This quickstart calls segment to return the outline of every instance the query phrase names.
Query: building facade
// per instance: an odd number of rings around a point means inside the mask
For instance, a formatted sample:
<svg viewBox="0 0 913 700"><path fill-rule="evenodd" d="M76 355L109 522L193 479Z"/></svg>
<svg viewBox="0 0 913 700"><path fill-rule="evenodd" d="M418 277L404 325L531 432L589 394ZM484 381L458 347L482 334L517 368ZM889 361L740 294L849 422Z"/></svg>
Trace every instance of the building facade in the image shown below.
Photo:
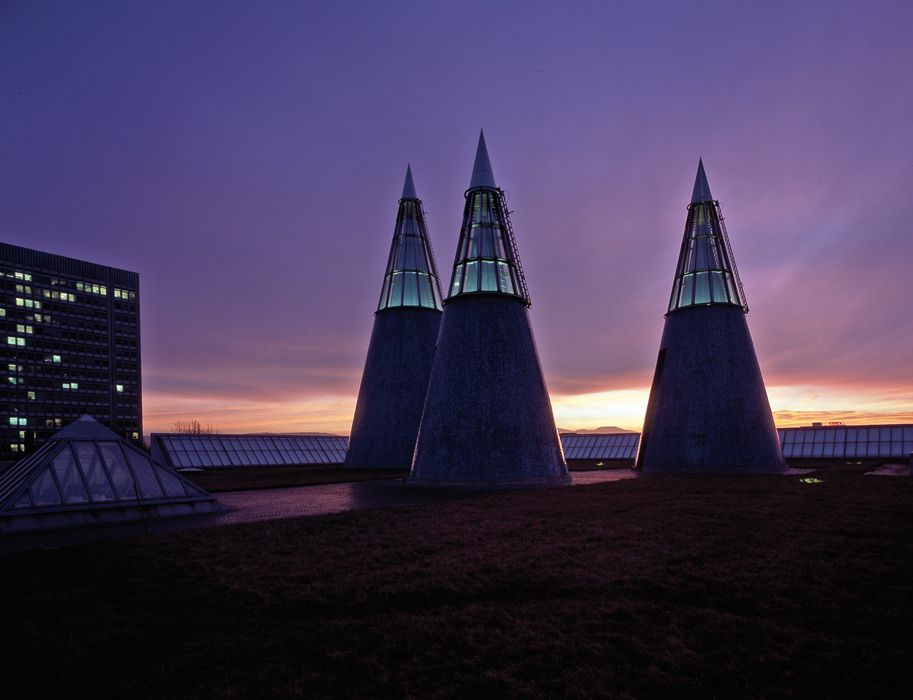
<svg viewBox="0 0 913 700"><path fill-rule="evenodd" d="M570 482L528 313L530 299L503 191L496 183L484 136L480 134L473 170L464 198L463 220L448 295L444 302L440 329L411 470L408 482L415 485L492 488L566 485Z"/></svg>
<svg viewBox="0 0 913 700"><path fill-rule="evenodd" d="M66 425L87 413L126 440L140 442L142 434L140 351L139 281L136 273L0 242L0 324L2 328L0 370L5 375L0 392L0 460L16 459L38 446Z"/></svg>
<svg viewBox="0 0 913 700"><path fill-rule="evenodd" d="M786 468L746 317L748 307L732 253L719 202L713 198L702 161L699 162L655 369L636 465L644 471L695 472L776 473Z"/></svg>
<svg viewBox="0 0 913 700"><path fill-rule="evenodd" d="M380 299L376 312L357 401L345 465L352 468L408 469L411 465L428 385L441 318L441 293L422 203L417 195L410 166L406 174Z"/></svg>

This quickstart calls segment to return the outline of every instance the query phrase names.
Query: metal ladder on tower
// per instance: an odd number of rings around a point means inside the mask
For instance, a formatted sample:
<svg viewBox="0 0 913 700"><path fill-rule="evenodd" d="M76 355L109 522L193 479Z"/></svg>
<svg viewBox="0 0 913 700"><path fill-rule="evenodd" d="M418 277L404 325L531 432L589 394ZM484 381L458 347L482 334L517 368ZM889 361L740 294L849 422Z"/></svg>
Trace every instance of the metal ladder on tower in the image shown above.
<svg viewBox="0 0 913 700"><path fill-rule="evenodd" d="M722 234L727 256L736 282L743 309L747 314L749 309L742 282L739 275L736 262L732 252L731 246L726 227L725 222L719 202L714 202Z"/></svg>
<svg viewBox="0 0 913 700"><path fill-rule="evenodd" d="M508 209L504 191L499 188L498 193L503 215L508 243L513 261L517 269L519 282L523 299L527 307L531 307L531 302L525 277L525 273L522 264L517 247Z"/></svg>

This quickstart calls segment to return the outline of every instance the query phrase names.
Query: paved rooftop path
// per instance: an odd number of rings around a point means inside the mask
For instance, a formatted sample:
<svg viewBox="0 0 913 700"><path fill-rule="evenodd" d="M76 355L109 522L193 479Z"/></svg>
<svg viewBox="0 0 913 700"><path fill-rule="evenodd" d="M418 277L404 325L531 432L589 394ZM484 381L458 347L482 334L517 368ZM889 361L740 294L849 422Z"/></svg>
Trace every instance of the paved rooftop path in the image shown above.
<svg viewBox="0 0 913 700"><path fill-rule="evenodd" d="M400 479L372 481L217 493L217 500L231 510L215 517L211 523L215 525L327 514L356 510L408 506L455 500L491 491L450 488L409 487ZM633 471L625 469L608 471L572 472L573 485L583 485L631 478L637 475Z"/></svg>

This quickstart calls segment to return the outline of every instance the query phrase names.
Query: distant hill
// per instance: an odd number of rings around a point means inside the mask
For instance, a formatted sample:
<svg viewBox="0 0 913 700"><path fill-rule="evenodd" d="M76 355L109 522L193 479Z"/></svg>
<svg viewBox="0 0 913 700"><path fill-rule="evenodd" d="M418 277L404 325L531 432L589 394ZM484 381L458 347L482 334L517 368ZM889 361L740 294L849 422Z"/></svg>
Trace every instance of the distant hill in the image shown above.
<svg viewBox="0 0 913 700"><path fill-rule="evenodd" d="M579 434L583 435L588 434L608 434L631 433L635 433L639 432L620 428L616 426L602 426L594 429L583 429L573 430L558 428L559 434Z"/></svg>

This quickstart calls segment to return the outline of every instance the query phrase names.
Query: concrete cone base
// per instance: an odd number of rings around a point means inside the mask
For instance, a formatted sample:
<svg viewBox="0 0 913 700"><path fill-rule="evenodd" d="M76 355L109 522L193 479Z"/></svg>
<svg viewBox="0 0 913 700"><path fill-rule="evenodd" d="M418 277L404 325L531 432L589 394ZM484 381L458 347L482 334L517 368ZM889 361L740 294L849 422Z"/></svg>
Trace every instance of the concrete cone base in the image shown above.
<svg viewBox="0 0 913 700"><path fill-rule="evenodd" d="M345 467L368 469L408 469L411 465L433 360L442 312L431 309L405 307L385 310L376 314L355 412Z"/></svg>
<svg viewBox="0 0 913 700"><path fill-rule="evenodd" d="M636 466L649 472L778 473L786 468L744 311L738 306L702 306L671 312L666 319Z"/></svg>
<svg viewBox="0 0 913 700"><path fill-rule="evenodd" d="M525 304L516 298L493 294L456 297L445 305L437 348L409 483L442 486L477 486L482 488L562 485L570 483Z"/></svg>

